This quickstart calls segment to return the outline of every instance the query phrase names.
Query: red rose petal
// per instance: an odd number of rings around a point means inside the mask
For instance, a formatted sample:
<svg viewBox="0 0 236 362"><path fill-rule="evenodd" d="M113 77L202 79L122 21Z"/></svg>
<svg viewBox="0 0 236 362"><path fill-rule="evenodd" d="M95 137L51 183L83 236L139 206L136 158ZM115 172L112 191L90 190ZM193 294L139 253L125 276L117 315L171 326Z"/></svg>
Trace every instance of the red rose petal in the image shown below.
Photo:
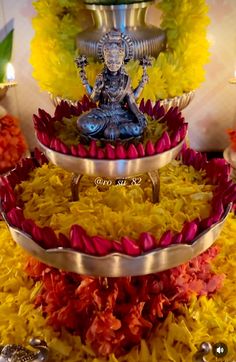
<svg viewBox="0 0 236 362"><path fill-rule="evenodd" d="M139 143L136 148L137 148L139 158L140 157L144 157L145 155L145 151L144 147L142 143Z"/></svg>
<svg viewBox="0 0 236 362"><path fill-rule="evenodd" d="M148 99L145 105L145 109L144 113L148 114L151 118L153 114L153 109L152 104L150 100L151 99Z"/></svg>
<svg viewBox="0 0 236 362"><path fill-rule="evenodd" d="M26 219L21 223L21 227L23 231L30 235L32 235L32 232L35 225L35 222L31 219Z"/></svg>
<svg viewBox="0 0 236 362"><path fill-rule="evenodd" d="M109 159L114 160L116 157L115 152L115 148L110 144L106 144L105 149L105 155L107 159Z"/></svg>
<svg viewBox="0 0 236 362"><path fill-rule="evenodd" d="M142 113L146 112L145 111L145 103L143 98L140 103L140 104L139 108Z"/></svg>
<svg viewBox="0 0 236 362"><path fill-rule="evenodd" d="M47 227L47 226L42 228L43 240L44 244L47 249L54 248L58 247L58 240L56 235L54 231L51 227Z"/></svg>
<svg viewBox="0 0 236 362"><path fill-rule="evenodd" d="M134 144L130 144L127 150L127 156L129 159L133 159L138 158L139 154L138 156L138 152Z"/></svg>
<svg viewBox="0 0 236 362"><path fill-rule="evenodd" d="M115 251L120 252L118 253L123 253L124 251L123 247L121 243L117 241L113 241L112 244L114 252Z"/></svg>
<svg viewBox="0 0 236 362"><path fill-rule="evenodd" d="M171 244L179 244L181 243L183 238L182 233L177 233L179 234L174 235L172 239Z"/></svg>
<svg viewBox="0 0 236 362"><path fill-rule="evenodd" d="M84 241L83 243L82 235L86 234L86 232L81 226L77 225L73 225L70 230L70 237L69 235L71 246L72 248L77 250L82 251L84 252L85 250Z"/></svg>
<svg viewBox="0 0 236 362"><path fill-rule="evenodd" d="M140 234L139 238L139 242L143 251L148 251L154 248L156 244L156 240L154 236L151 234L147 232L144 232Z"/></svg>
<svg viewBox="0 0 236 362"><path fill-rule="evenodd" d="M115 148L116 158L119 159L126 159L127 155L126 156L126 151L123 145L117 145L116 150Z"/></svg>
<svg viewBox="0 0 236 362"><path fill-rule="evenodd" d="M24 219L25 219L24 217L23 210L17 207L15 207L7 213L7 220L9 220L11 224L19 228L21 228L21 225Z"/></svg>
<svg viewBox="0 0 236 362"><path fill-rule="evenodd" d="M97 154L97 158L100 159L104 159L105 157L105 151L103 149L99 148L98 149Z"/></svg>
<svg viewBox="0 0 236 362"><path fill-rule="evenodd" d="M160 245L164 247L165 247L171 244L172 238L172 232L170 231L166 231L162 236L160 239L159 244Z"/></svg>
<svg viewBox="0 0 236 362"><path fill-rule="evenodd" d="M146 144L145 151L146 156L151 156L155 154L155 148L151 140L148 140Z"/></svg>
<svg viewBox="0 0 236 362"><path fill-rule="evenodd" d="M58 246L65 248L70 248L70 241L63 233L59 233L58 238Z"/></svg>
<svg viewBox="0 0 236 362"><path fill-rule="evenodd" d="M82 240L85 248L85 252L91 255L96 255L97 253L94 245L93 244L93 240L86 234L82 234Z"/></svg>
<svg viewBox="0 0 236 362"><path fill-rule="evenodd" d="M129 255L132 256L136 256L140 255L140 247L132 240L127 237L122 237L121 240L121 242L125 252Z"/></svg>
<svg viewBox="0 0 236 362"><path fill-rule="evenodd" d="M70 153L70 149L69 148L65 143L61 142L60 147L60 151L64 154L65 154L69 155Z"/></svg>
<svg viewBox="0 0 236 362"><path fill-rule="evenodd" d="M165 147L165 143L163 139L161 138L158 140L157 141L155 145L155 153L162 153L164 151Z"/></svg>
<svg viewBox="0 0 236 362"><path fill-rule="evenodd" d="M164 151L170 149L171 147L171 141L168 133L165 131L162 136L161 138L164 144L164 149L163 149Z"/></svg>
<svg viewBox="0 0 236 362"><path fill-rule="evenodd" d="M78 156L78 147L74 145L72 145L71 148L71 154L74 156Z"/></svg>
<svg viewBox="0 0 236 362"><path fill-rule="evenodd" d="M99 236L94 236L93 238L92 236L92 241L95 248L97 254L101 256L106 255L112 250L112 242L106 239Z"/></svg>
<svg viewBox="0 0 236 362"><path fill-rule="evenodd" d="M97 154L97 145L95 140L92 140L89 146L88 152L88 156L91 158L96 158Z"/></svg>
<svg viewBox="0 0 236 362"><path fill-rule="evenodd" d="M196 235L198 230L198 226L196 222L194 221L190 222L185 222L185 223L182 229L181 234L182 232L183 242L186 243L187 243L193 240Z"/></svg>
<svg viewBox="0 0 236 362"><path fill-rule="evenodd" d="M79 144L78 147L78 156L84 158L88 156L88 153L85 147L81 144Z"/></svg>

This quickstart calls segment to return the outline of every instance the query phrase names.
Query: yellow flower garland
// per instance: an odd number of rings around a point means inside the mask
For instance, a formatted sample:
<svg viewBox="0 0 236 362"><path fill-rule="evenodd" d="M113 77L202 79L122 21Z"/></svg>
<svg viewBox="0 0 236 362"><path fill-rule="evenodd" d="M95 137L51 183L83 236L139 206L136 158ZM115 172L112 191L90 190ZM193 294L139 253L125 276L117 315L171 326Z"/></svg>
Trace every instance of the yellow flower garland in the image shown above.
<svg viewBox="0 0 236 362"><path fill-rule="evenodd" d="M142 95L146 99L150 98L152 101L176 96L197 88L204 79L204 71L203 67L208 58L208 43L206 37L206 30L209 20L207 14L208 7L205 0L162 0L156 4L162 12L161 28L167 31L168 50L164 52L155 60L152 68L148 70L150 78L150 82L146 87ZM39 0L34 3L37 15L33 20L35 35L31 44L31 62L34 68L33 75L38 80L40 87L56 96L76 100L80 99L85 92L78 77L74 59L76 55L76 46L75 41L77 33L82 30L89 19L81 0ZM140 78L141 70L137 62L130 62L126 68L134 81L134 87ZM94 85L95 77L101 68L100 64L91 62L87 68L89 80Z"/></svg>
<svg viewBox="0 0 236 362"><path fill-rule="evenodd" d="M221 341L228 345L229 352L226 360L233 360L236 355L236 336L235 332L236 324L236 291L234 286L236 275L236 247L235 243L236 223L236 218L232 214L228 219L217 243L221 247L221 251L213 265L216 272L226 274L226 279L223 288L211 300L205 297L193 298L189 307L182 305L182 315L176 318L171 312L164 322L160 324L155 333L149 341L142 341L140 348L136 347L128 354L117 359L114 355L110 355L109 362L172 362L191 361L196 350L195 346L204 341L215 343ZM34 309L33 301L40 288L40 283L33 284L27 277L23 270L26 257L20 248L14 244L4 223L0 221L0 247L2 251L1 255L0 276L0 336L1 344L12 343L27 344L28 339L32 336L37 336L43 338L48 342L51 351L50 362L106 362L104 358L96 358L89 347L82 345L79 337L73 336L64 331L61 336L53 330L42 316L40 309ZM213 355L209 355L208 361L214 361Z"/></svg>

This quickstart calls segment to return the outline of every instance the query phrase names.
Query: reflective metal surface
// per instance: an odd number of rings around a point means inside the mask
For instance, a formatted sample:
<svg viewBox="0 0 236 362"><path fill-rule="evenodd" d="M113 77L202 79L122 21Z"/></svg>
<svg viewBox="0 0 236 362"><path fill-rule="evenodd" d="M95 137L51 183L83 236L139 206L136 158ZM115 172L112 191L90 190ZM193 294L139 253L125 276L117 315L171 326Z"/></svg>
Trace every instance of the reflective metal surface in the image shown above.
<svg viewBox="0 0 236 362"><path fill-rule="evenodd" d="M182 94L184 95L174 97L172 98L168 98L161 100L160 101L160 105L164 107L165 111L168 111L169 108L174 107L178 107L180 111L187 107L193 98L195 94L195 91L191 91L187 93Z"/></svg>
<svg viewBox="0 0 236 362"><path fill-rule="evenodd" d="M9 88L14 87L18 84L17 83L13 81L8 82L0 83L0 100L4 98Z"/></svg>
<svg viewBox="0 0 236 362"><path fill-rule="evenodd" d="M44 263L56 268L84 275L107 277L117 277L128 276L145 275L158 272L172 268L182 264L197 256L207 250L216 240L231 209L231 205L229 205L221 220L195 238L191 245L178 244L148 252L137 257L133 257L117 253L113 253L106 256L98 257L85 254L69 249L58 248L56 249L45 250L36 243L24 232L8 224L4 214L2 214L10 230L13 239L22 247L32 255Z"/></svg>
<svg viewBox="0 0 236 362"><path fill-rule="evenodd" d="M205 356L210 354L212 350L212 345L208 342L202 342L198 350L193 357L193 362L207 362L207 358L206 360Z"/></svg>
<svg viewBox="0 0 236 362"><path fill-rule="evenodd" d="M225 160L230 164L231 168L231 176L234 181L236 181L236 152L231 149L231 147L227 147L224 151L223 155Z"/></svg>
<svg viewBox="0 0 236 362"><path fill-rule="evenodd" d="M115 178L125 177L137 175L159 169L170 163L179 153L186 139L183 139L177 146L162 153L151 156L133 159L129 159L113 160L81 158L70 155L59 153L45 146L38 141L40 147L50 161L54 164L68 171L79 175L100 176Z"/></svg>
<svg viewBox="0 0 236 362"><path fill-rule="evenodd" d="M148 172L148 175L151 181L152 187L152 202L155 203L159 202L160 200L160 177L159 172L158 170L155 170Z"/></svg>
<svg viewBox="0 0 236 362"><path fill-rule="evenodd" d="M158 170L154 170L147 173L151 182L152 186L152 202L155 203L159 202L160 200L160 181L159 172ZM78 201L79 199L80 186L80 182L83 176L84 175L80 175L73 173L72 176L71 183L71 187L72 201Z"/></svg>
<svg viewBox="0 0 236 362"><path fill-rule="evenodd" d="M47 361L48 359L49 350L46 342L40 339L36 338L31 338L29 342L30 346L39 351L35 352L34 352L20 345L13 344L1 345L0 346L0 362L40 362Z"/></svg>
<svg viewBox="0 0 236 362"><path fill-rule="evenodd" d="M161 104L164 108L167 112L169 108L174 107L179 107L179 110L182 110L188 106L194 97L195 93L195 91L191 91L187 93L182 94L184 95L174 97L172 98L168 98L161 100L160 101L160 106ZM68 99L66 99L59 97L55 97L51 94L50 93L50 97L52 101L52 102L55 107L63 100L67 101L70 105L72 105L76 106L77 102L74 102Z"/></svg>
<svg viewBox="0 0 236 362"><path fill-rule="evenodd" d="M91 12L91 17L93 22L93 26L80 33L77 38L77 45L80 53L89 56L97 57L98 44L101 37L107 32L112 29L116 29L122 31L131 38L134 44L134 58L137 59L146 55L152 55L157 57L160 52L166 48L166 36L164 31L151 25L146 25L146 16L147 8L152 3L144 2L142 3L115 5L93 5L85 4L86 8Z"/></svg>

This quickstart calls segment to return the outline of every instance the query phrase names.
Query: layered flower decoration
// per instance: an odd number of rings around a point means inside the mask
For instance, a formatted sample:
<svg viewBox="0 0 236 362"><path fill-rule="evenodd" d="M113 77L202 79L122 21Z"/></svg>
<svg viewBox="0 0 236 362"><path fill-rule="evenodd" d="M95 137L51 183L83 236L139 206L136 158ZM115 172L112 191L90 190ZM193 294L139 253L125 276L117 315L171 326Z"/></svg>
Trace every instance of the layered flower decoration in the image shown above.
<svg viewBox="0 0 236 362"><path fill-rule="evenodd" d="M23 160L9 175L1 179L1 193L2 207L10 224L26 232L42 247L46 249L61 247L74 249L80 252L98 256L102 256L114 252L124 253L134 257L157 248L163 248L175 244L191 244L197 235L210 227L221 219L227 205L236 200L236 186L229 178L229 167L224 160L218 159L207 161L204 155L187 148L182 153L182 161L185 167L184 185L189 177L191 181L198 178L198 171L201 175L198 190L203 190L201 183L206 184L205 196L200 192L195 192L190 201L197 207L189 208L191 215L187 217L177 213L178 207L188 214L188 200L180 201L173 206L164 199L165 204L159 208L151 203L148 205L142 190L134 187L122 192L121 188L115 186L106 192L101 193L92 186L84 196L84 201L78 201L78 206L69 202L70 188L70 174L62 170L46 164L47 160L40 152L36 152L36 158ZM175 219L179 218L177 225L168 229L173 224L169 215L170 212L174 213ZM161 217L167 207L170 207L171 211L166 211L169 222ZM178 162L176 167L168 166L174 175L179 166ZM170 180L171 174L167 172L163 180ZM177 179L175 193L173 197L177 197L178 181ZM55 193L55 203L53 206L52 193ZM120 221L122 226L122 233L119 232L119 225ZM88 199L92 198L97 206L97 212L95 205ZM83 224L73 223L73 220L79 220ZM204 197L206 203L201 211L200 207L204 202ZM146 194L151 193L150 188L146 188ZM181 197L188 193L188 186ZM121 206L126 205L128 201L128 210ZM100 223L96 218L98 212ZM49 187L44 183L49 181ZM94 235L92 231L100 233ZM194 191L190 188L190 194ZM172 206L177 210L171 210ZM148 213L148 219L144 219ZM101 217L105 218L101 223ZM116 228L114 222L118 223ZM90 223L94 220L94 225ZM167 226L162 227L162 223ZM189 176L189 168L191 172Z"/></svg>
<svg viewBox="0 0 236 362"><path fill-rule="evenodd" d="M209 251L188 263L161 273L139 277L110 278L106 279L102 278L83 277L75 274L62 272L48 267L31 258L26 268L27 273L37 281L42 281L42 288L35 301L35 306L40 307L48 318L48 323L56 330L66 329L81 336L83 343L92 347L96 355L103 356L114 354L118 357L128 351L134 346L140 343L141 339L149 337L154 328L161 324L169 312L178 313L181 304L189 302L192 296L212 296L222 285L225 276L211 272L210 265L218 253L218 247L212 247Z"/></svg>
<svg viewBox="0 0 236 362"><path fill-rule="evenodd" d="M34 123L39 141L44 145L58 152L77 157L97 159L132 159L142 157L151 156L168 150L176 146L185 138L187 131L187 124L176 106L165 113L163 106L157 101L153 107L149 99L145 103L143 99L140 104L140 110L148 115L148 124L146 133L143 141L137 144L129 143L126 146L121 143L111 144L93 140L89 145L85 145L81 142L79 132L77 128L76 123L78 116L96 106L85 95L80 103L79 101L76 106L68 104L66 101L62 101L56 108L55 113L53 117L43 110L39 108L38 115L34 115Z"/></svg>
<svg viewBox="0 0 236 362"><path fill-rule="evenodd" d="M108 289L104 281L89 277L85 278L74 274L61 272L46 266L32 259L28 260L26 271L28 275L23 270L28 257L12 239L4 222L0 222L0 245L2 252L0 295L0 336L2 344L12 343L25 344L33 334L47 341L50 349L50 361L55 362L128 362L139 361L143 362L169 360L191 361L199 346L205 340L211 343L221 341L228 344L228 358L233 360L235 355L235 338L236 308L235 304L236 292L234 287L236 274L236 248L235 241L236 223L235 216L231 213L215 246L202 255L182 266L156 275L134 278L108 279ZM97 357L98 350L102 353L115 348L118 354L123 352L126 344L125 355L116 358L113 352L107 357ZM87 329L81 321L84 321L82 310L89 315ZM129 340L122 340L119 333L129 330ZM137 341L139 335L148 336L145 340ZM94 340L94 331L100 339ZM134 306L136 302L139 306L135 311ZM112 333L112 339L109 338L108 332ZM105 308L113 305L113 310ZM130 350L133 344L140 343ZM89 306L92 292L93 300ZM124 317L127 324L121 322ZM106 326L113 326L110 331ZM211 353L208 359L214 358ZM116 298L117 305L112 302ZM77 326L73 320L79 321Z"/></svg>
<svg viewBox="0 0 236 362"><path fill-rule="evenodd" d="M204 79L204 66L208 59L208 42L206 36L206 31L209 20L207 13L208 9L205 1L201 0L192 1L188 0L164 0L156 2L156 6L161 10L162 15L160 27L167 32L167 50L161 53L148 70L150 80L144 91L143 95L146 100L150 98L153 101L181 95L197 88ZM75 39L79 31L83 30L88 23L89 19L85 10L84 3L80 0L63 1L59 0L39 0L34 3L37 14L33 21L35 33L31 46L31 60L34 70L34 77L38 80L40 87L56 96L76 101L83 96L83 89L78 78L74 60L77 54ZM128 63L127 70L134 82L132 87L136 87L142 72L139 61ZM94 84L96 76L101 69L101 65L92 61L86 69L90 83Z"/></svg>

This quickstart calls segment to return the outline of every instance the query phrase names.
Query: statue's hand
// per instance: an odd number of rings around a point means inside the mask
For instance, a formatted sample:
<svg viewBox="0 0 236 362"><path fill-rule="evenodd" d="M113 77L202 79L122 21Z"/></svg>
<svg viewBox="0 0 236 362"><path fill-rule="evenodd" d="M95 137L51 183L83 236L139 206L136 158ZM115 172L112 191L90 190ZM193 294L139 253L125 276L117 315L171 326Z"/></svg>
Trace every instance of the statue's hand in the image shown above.
<svg viewBox="0 0 236 362"><path fill-rule="evenodd" d="M147 84L149 80L149 76L146 74L142 76L142 80L141 81L143 85Z"/></svg>
<svg viewBox="0 0 236 362"><path fill-rule="evenodd" d="M140 112L136 115L140 126L144 128L147 126L147 121L144 115Z"/></svg>
<svg viewBox="0 0 236 362"><path fill-rule="evenodd" d="M97 90L95 91L100 91L103 87L104 85L103 76L100 74L99 74L96 79L95 86L93 87Z"/></svg>
<svg viewBox="0 0 236 362"><path fill-rule="evenodd" d="M75 60L75 62L78 68L84 69L88 64L87 57L84 55L79 55Z"/></svg>
<svg viewBox="0 0 236 362"><path fill-rule="evenodd" d="M85 71L84 70L80 70L80 72L79 72L82 84L86 86L88 83L87 77Z"/></svg>

